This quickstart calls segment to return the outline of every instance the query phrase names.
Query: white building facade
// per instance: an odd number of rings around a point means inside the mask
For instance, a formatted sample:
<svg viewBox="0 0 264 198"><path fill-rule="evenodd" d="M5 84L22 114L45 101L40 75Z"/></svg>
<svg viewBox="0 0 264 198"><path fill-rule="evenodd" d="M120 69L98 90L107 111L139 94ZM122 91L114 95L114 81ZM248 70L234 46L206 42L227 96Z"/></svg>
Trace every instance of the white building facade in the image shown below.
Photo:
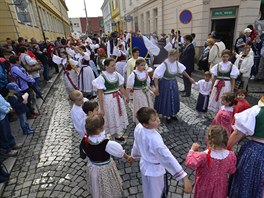
<svg viewBox="0 0 264 198"><path fill-rule="evenodd" d="M69 19L71 24L72 30L73 33L77 33L81 34L82 32L82 30L80 18L71 18Z"/></svg>
<svg viewBox="0 0 264 198"><path fill-rule="evenodd" d="M159 36L162 32L166 34L170 33L171 29L180 30L183 35L194 33L196 34L196 38L197 46L203 46L208 34L213 30L217 31L222 35L227 46L230 48L233 44L240 31L242 31L250 24L254 24L257 19L258 19L260 10L260 0L192 0L120 0L123 5L123 16L131 16L133 20L124 22L124 29L128 31L135 31L139 30L144 34L154 33L155 31Z"/></svg>
<svg viewBox="0 0 264 198"><path fill-rule="evenodd" d="M102 4L101 9L103 14L104 26L104 31L105 33L112 32L112 21L110 7L110 1L108 0L104 0L103 5Z"/></svg>

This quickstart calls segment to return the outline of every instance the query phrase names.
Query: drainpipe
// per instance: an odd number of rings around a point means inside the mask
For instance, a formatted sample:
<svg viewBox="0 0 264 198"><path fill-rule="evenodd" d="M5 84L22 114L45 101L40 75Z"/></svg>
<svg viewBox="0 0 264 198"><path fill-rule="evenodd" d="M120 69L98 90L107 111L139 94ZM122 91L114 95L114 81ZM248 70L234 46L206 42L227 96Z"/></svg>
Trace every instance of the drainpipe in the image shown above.
<svg viewBox="0 0 264 198"><path fill-rule="evenodd" d="M161 7L162 11L162 21L161 19L162 23L162 32L160 33L164 33L164 0L161 0L161 4L162 8Z"/></svg>

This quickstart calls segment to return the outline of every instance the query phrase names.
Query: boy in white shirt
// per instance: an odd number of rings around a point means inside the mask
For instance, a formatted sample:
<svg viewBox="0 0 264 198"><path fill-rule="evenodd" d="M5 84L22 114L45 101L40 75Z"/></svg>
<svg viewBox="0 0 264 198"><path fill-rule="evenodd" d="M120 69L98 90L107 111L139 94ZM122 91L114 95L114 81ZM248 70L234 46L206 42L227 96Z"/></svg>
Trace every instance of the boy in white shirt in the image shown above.
<svg viewBox="0 0 264 198"><path fill-rule="evenodd" d="M160 126L160 120L155 110L151 108L147 107L143 107L137 111L137 118L140 123L136 127L134 133L134 142L131 154L132 158L140 158L140 166L142 181L142 186L144 198L160 198L165 193L164 176L166 172L165 169L178 180L183 179L184 183L184 190L187 194L192 192L192 185L190 181L187 176L187 173L183 170L181 166L164 143L162 138L156 129Z"/></svg>
<svg viewBox="0 0 264 198"><path fill-rule="evenodd" d="M83 97L83 93L78 90L75 90L71 92L69 96L70 98L74 103L70 112L71 117L73 124L81 139L84 137L85 131L83 131L82 122L80 121L87 118L87 117L86 113L83 111L82 106L84 103L84 102L88 101L88 99Z"/></svg>

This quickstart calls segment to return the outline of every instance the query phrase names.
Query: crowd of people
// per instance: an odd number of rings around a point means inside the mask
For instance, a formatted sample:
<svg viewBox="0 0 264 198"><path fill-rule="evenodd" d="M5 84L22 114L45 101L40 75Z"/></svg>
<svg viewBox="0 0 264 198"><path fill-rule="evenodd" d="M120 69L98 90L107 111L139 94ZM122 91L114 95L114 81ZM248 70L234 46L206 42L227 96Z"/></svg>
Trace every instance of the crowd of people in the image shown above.
<svg viewBox="0 0 264 198"><path fill-rule="evenodd" d="M120 34L116 32L111 33L108 38L97 34L77 40L72 37L66 39L57 38L54 44L47 39L42 43L38 43L33 37L28 43L24 38L19 38L17 43L7 39L1 51L0 68L0 116L0 148L9 156L16 154L12 151L22 146L16 144L9 123L9 112L15 111L19 118L22 131L26 136L35 132L27 124L27 119L35 119L38 115L33 108L34 97L41 97L41 90L39 84L41 74L47 83L51 82L49 68L54 66L57 73L62 67L65 90L73 104L70 114L74 126L80 138L80 156L84 159L88 159L87 166L87 179L89 191L93 197L122 197L122 181L112 156L120 158L124 157L130 164L139 158L143 193L144 197L154 198L166 197L168 186L164 176L167 170L176 180L183 180L185 193L192 193L192 185L187 174L164 143L158 131L161 116L169 124L178 119L177 114L180 110L180 97L190 97L192 88L199 90L196 108L199 114L204 115L209 109L217 114L209 127L206 142L208 148L204 151L198 152L200 145L194 142L186 158L186 167L196 170L194 197L200 198L251 197L262 198L264 190L264 151L264 96L260 99L259 103L251 108L246 99L249 78L263 79L264 42L260 45L261 37L255 33L253 27L249 26L237 40L235 46L235 51L228 50L217 32L210 33L203 53L198 64L199 68L205 71L204 78L197 82L191 77L194 70L195 51L196 43L194 33L183 36L177 31L172 30L169 35L163 35L158 39L156 35L144 36L140 32ZM131 154L126 153L122 146L126 141L124 134L129 122L126 105L132 101L133 121L136 125L134 132L134 141ZM131 45L132 35L142 39L149 53L144 57L139 57L141 48ZM252 136L252 140L243 146L237 156L231 149L243 136ZM183 75L184 90L179 90L176 75ZM8 174L0 170L0 180L5 182L8 178ZM256 57L258 52L260 62ZM256 42L258 46L255 50Z"/></svg>

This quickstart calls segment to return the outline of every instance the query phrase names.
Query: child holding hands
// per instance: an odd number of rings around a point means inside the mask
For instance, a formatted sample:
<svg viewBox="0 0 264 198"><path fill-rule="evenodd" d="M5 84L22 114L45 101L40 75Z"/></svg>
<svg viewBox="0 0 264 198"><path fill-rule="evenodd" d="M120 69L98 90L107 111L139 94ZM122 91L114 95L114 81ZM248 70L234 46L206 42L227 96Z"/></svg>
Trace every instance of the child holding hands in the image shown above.
<svg viewBox="0 0 264 198"><path fill-rule="evenodd" d="M104 127L104 118L100 115L96 115L86 120L86 129L87 135L85 135L81 142L80 147L81 158L85 159L87 155L88 159L89 158L87 166L87 177L88 187L91 194L93 198L121 198L123 193L122 184L122 180L120 176L115 163L111 157L111 155L120 158L124 157L131 163L131 157L123 150L122 146L118 143L105 138Z"/></svg>
<svg viewBox="0 0 264 198"><path fill-rule="evenodd" d="M136 114L138 110L142 107L149 107L153 108L153 102L150 93L150 79L148 75L148 73L145 69L146 62L144 58L140 58L138 59L137 59L135 64L136 68L129 76L127 82L127 90L128 94L133 90L134 90L133 95L133 121L139 123L136 119Z"/></svg>
<svg viewBox="0 0 264 198"><path fill-rule="evenodd" d="M192 184L188 178L187 173L183 170L181 166L164 143L160 134L156 129L160 126L160 120L155 110L151 108L147 107L142 107L137 113L137 118L140 123L136 127L134 133L134 142L131 155L133 159L140 158L140 166L143 192L144 198L160 198L164 195L166 186L164 184L164 180L165 168L178 180L184 180L184 189L186 193L191 193L192 189Z"/></svg>
<svg viewBox="0 0 264 198"><path fill-rule="evenodd" d="M221 126L211 126L208 131L208 149L202 152L197 152L201 146L196 143L193 144L187 156L186 161L186 166L193 169L196 169L194 193L194 198L226 198L228 189L228 174L233 174L236 170L236 157L233 151L226 150L228 139L227 133L225 128Z"/></svg>
<svg viewBox="0 0 264 198"><path fill-rule="evenodd" d="M231 93L223 93L222 98L222 105L223 105L216 115L211 125L219 125L225 127L227 130L228 136L230 136L233 130L232 124L233 116L233 107L236 103L237 105L237 100L235 100L235 96L234 94L230 92Z"/></svg>

